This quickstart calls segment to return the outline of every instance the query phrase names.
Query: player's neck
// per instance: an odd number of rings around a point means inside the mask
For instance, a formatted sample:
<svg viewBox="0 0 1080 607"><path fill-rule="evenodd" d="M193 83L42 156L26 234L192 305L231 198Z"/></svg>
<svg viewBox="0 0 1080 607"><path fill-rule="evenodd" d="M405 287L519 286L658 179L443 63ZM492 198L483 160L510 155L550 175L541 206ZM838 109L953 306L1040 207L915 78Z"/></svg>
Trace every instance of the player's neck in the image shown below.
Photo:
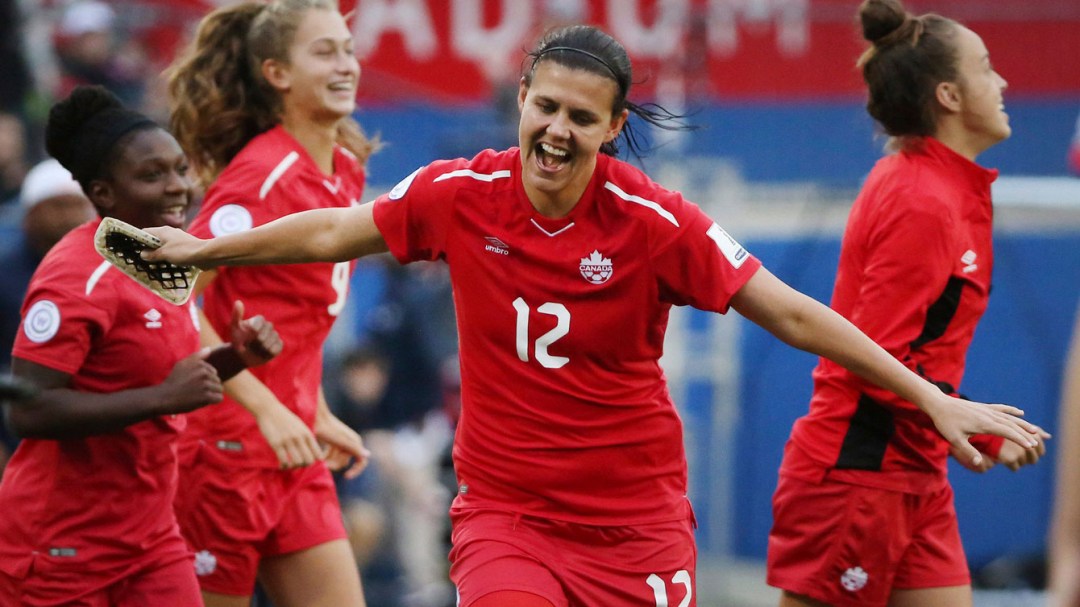
<svg viewBox="0 0 1080 607"><path fill-rule="evenodd" d="M337 135L337 123L327 124L316 124L308 120L292 119L287 115L282 117L282 127L304 148L320 170L326 175L333 175L333 153Z"/></svg>
<svg viewBox="0 0 1080 607"><path fill-rule="evenodd" d="M943 120L938 122L938 127L934 134L935 138L943 144L958 154L975 163L977 157L991 146L985 142L985 138L971 132L958 120Z"/></svg>

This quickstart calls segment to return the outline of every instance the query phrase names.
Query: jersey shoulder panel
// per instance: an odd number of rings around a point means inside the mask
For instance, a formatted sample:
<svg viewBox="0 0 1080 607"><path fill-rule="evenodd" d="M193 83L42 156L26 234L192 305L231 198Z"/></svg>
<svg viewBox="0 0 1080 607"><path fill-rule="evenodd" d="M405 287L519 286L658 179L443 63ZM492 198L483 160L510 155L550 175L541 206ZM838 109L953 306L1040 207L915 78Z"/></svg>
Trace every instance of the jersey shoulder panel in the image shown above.
<svg viewBox="0 0 1080 607"><path fill-rule="evenodd" d="M950 201L950 189L939 170L926 161L924 157L896 153L878 161L868 177L853 205L849 220L851 226L864 225L862 229L856 229L874 242L899 232L908 232L916 224L924 234L937 237L950 231L957 220L958 207Z"/></svg>
<svg viewBox="0 0 1080 607"><path fill-rule="evenodd" d="M28 291L28 299L34 290L46 289L63 294L65 298L78 299L87 304L104 308L112 306L104 300L114 299L116 295L116 281L122 278L131 281L96 252L93 241L99 220L70 231L44 257L36 270Z"/></svg>
<svg viewBox="0 0 1080 607"><path fill-rule="evenodd" d="M207 192L205 204L213 204L223 195L252 201L265 199L280 182L287 179L301 158L301 149L291 138L283 139L276 129L262 134L251 140L230 163Z"/></svg>
<svg viewBox="0 0 1080 607"><path fill-rule="evenodd" d="M455 217L462 210L498 203L516 188L513 167L517 159L516 148L502 152L486 150L471 159L438 160L418 169L376 200L373 212L375 223L396 259L403 263L419 260L432 260L444 255L455 228Z"/></svg>
<svg viewBox="0 0 1080 607"><path fill-rule="evenodd" d="M354 206L361 203L366 180L366 170L349 151L340 146L334 146L332 160L333 172L325 174L301 144L278 128L253 140L234 160L209 190L191 231L203 237L209 223L210 234L219 235L243 231L289 214L319 208Z"/></svg>
<svg viewBox="0 0 1080 607"><path fill-rule="evenodd" d="M435 161L420 169L406 189L411 190L414 186L417 192L437 192L440 197L446 196L462 190L487 192L512 186L513 164L518 156L511 150L499 152L488 149L479 153L471 159L460 158L456 159ZM391 191L389 197L393 200L395 192ZM406 192L398 191L402 196Z"/></svg>
<svg viewBox="0 0 1080 607"><path fill-rule="evenodd" d="M118 304L123 299L121 279L138 285L93 251L93 230L84 226L73 230L54 246L42 261L28 286L21 312L20 329L14 344L12 355L70 373L78 371L93 334L104 333L115 321Z"/></svg>
<svg viewBox="0 0 1080 607"><path fill-rule="evenodd" d="M940 168L935 166L923 156L895 153L878 161L868 177L864 191L873 194L872 200L880 207L879 211L885 213L949 213L949 201L949 189L946 176L941 174Z"/></svg>
<svg viewBox="0 0 1080 607"><path fill-rule="evenodd" d="M654 181L639 169L627 163L608 158L606 168L600 175L602 182L597 184L603 203L616 205L626 216L644 224L654 243L660 247L683 234L691 226L709 220L696 204L688 200L679 192L665 188Z"/></svg>

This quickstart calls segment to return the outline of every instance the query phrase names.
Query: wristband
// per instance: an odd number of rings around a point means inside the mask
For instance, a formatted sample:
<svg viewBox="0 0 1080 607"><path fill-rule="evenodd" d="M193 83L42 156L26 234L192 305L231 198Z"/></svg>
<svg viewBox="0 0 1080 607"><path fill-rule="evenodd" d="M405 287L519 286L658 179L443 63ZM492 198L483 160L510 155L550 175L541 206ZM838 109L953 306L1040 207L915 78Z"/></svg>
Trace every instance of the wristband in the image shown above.
<svg viewBox="0 0 1080 607"><path fill-rule="evenodd" d="M247 366L233 347L229 344L224 344L211 352L206 359L216 370L220 379L224 381L228 380L247 368Z"/></svg>

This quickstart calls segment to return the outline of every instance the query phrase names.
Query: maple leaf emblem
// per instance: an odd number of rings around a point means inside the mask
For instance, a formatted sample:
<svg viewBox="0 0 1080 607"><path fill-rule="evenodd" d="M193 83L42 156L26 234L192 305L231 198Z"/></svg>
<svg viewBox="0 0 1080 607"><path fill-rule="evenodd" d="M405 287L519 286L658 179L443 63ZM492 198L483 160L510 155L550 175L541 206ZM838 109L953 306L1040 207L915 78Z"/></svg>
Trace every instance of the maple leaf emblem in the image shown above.
<svg viewBox="0 0 1080 607"><path fill-rule="evenodd" d="M581 259L579 269L583 277L592 284L601 284L610 279L613 271L613 265L611 259L604 257L598 250L594 250L590 255Z"/></svg>

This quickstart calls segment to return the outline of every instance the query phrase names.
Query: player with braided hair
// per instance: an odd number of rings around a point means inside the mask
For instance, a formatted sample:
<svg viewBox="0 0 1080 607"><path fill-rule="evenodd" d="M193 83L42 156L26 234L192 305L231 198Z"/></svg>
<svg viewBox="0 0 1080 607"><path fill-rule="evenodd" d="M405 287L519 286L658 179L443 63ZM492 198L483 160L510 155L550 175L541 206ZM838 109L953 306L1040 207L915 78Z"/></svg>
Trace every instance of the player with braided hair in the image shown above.
<svg viewBox="0 0 1080 607"><path fill-rule="evenodd" d="M177 441L187 422L184 414L222 399L222 381L246 366L261 364L278 353L282 344L272 325L259 316L244 321L242 304L235 303L229 327L232 342L211 350L201 348L194 305L176 306L162 300L96 254L93 240L100 219L73 229L48 252L32 278L22 309L23 321L13 349L13 374L29 391L4 405L11 429L22 437L0 485L0 599L1 605L104 605L131 607L155 604L201 605L191 554L179 532L172 504L178 488ZM181 228L192 195L186 159L174 137L150 119L125 107L102 87L81 87L51 109L46 127L46 150L73 174L101 216L117 218L140 228L165 225Z"/></svg>

